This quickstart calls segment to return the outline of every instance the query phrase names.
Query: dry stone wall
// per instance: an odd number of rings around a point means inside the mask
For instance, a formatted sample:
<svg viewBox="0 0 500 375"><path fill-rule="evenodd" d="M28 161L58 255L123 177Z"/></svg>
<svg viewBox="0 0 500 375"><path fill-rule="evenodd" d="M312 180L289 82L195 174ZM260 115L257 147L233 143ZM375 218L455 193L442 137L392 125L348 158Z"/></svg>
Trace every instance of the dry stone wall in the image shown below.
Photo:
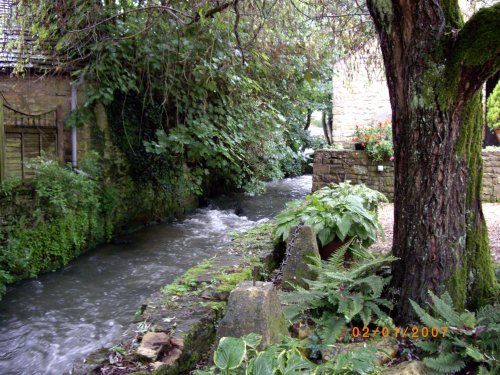
<svg viewBox="0 0 500 375"><path fill-rule="evenodd" d="M364 151L341 150L319 150L315 153L313 169L313 192L331 183L336 183L348 180L355 184L362 183L385 194L392 201L394 192L394 168L393 163L388 161L383 163L374 162L369 159ZM483 150L484 169L482 199L485 201L493 201L500 202L500 151L489 151ZM379 165L383 165L383 171L378 170Z"/></svg>

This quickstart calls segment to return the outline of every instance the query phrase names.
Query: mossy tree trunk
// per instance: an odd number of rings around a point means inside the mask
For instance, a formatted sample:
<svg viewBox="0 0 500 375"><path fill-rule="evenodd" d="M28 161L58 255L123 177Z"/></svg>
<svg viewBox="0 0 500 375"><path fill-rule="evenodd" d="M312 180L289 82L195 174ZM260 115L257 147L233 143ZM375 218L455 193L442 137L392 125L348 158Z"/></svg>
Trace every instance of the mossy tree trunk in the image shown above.
<svg viewBox="0 0 500 375"><path fill-rule="evenodd" d="M368 6L378 32L383 55L392 107L393 135L395 143L395 218L393 252L400 260L393 265L392 287L397 294L395 316L400 323L406 323L414 317L409 298L421 303L427 299L427 289L439 293L446 290L450 292L458 308L475 307L495 296L497 287L492 268L486 227L481 207L480 194L482 174L481 142L483 125L480 89L485 80L500 69L500 4L481 10L464 25L457 0L368 0Z"/></svg>

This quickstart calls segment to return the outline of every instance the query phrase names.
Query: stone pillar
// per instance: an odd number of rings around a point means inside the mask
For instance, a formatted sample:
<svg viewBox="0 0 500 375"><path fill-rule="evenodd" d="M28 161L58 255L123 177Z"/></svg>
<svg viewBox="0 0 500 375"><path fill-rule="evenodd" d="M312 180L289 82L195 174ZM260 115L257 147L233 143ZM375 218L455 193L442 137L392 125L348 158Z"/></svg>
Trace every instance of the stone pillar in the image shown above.
<svg viewBox="0 0 500 375"><path fill-rule="evenodd" d="M308 289L308 284L303 280L307 279L312 280L316 278L317 276L313 270L309 267L310 260L307 258L314 257L320 258L319 251L315 233L312 227L308 225L304 225L299 231L289 255L283 268L282 287L285 290L292 290L294 285L295 285ZM290 239L295 228L293 226L290 230L288 239Z"/></svg>
<svg viewBox="0 0 500 375"><path fill-rule="evenodd" d="M236 288L232 290L229 297L227 313L220 322L217 332L217 342L223 337L240 337L251 333L255 333L263 336L259 349L263 349L266 345L280 342L281 335L287 335L286 324L278 296L273 284L269 282L256 282L255 287L251 281L245 281L238 284Z"/></svg>

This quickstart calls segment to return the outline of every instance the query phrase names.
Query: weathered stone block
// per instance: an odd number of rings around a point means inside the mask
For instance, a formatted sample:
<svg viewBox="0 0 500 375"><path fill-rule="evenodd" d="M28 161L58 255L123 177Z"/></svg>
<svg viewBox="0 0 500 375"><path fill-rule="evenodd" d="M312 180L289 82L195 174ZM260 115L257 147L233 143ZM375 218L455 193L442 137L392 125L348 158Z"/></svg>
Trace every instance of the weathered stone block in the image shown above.
<svg viewBox="0 0 500 375"><path fill-rule="evenodd" d="M313 169L313 173L316 174L329 174L330 172L330 167L329 165L325 165L321 164L322 165L314 165Z"/></svg>
<svg viewBox="0 0 500 375"><path fill-rule="evenodd" d="M147 360L151 362L155 361L164 350L166 346L170 343L170 336L163 332L147 332L144 336L136 352L138 356Z"/></svg>
<svg viewBox="0 0 500 375"><path fill-rule="evenodd" d="M360 175L364 175L368 174L368 167L366 167L358 165L353 165L351 168L350 172L355 175L360 174Z"/></svg>
<svg viewBox="0 0 500 375"><path fill-rule="evenodd" d="M280 342L280 337L287 334L286 324L279 299L273 284L269 282L257 282L255 286L250 282L245 281L238 284L236 288L231 291L229 298L227 313L220 322L217 332L217 339L224 337L240 337L250 333L255 333L262 336L260 348L272 343L276 343Z"/></svg>
<svg viewBox="0 0 500 375"><path fill-rule="evenodd" d="M316 236L312 227L308 225L304 225L300 230L296 238L286 263L283 268L282 288L285 290L289 290L293 289L293 284L307 289L307 283L303 280L308 279L312 280L316 278L316 274L311 269L308 265L308 257L320 257ZM295 227L290 228L289 237L290 239Z"/></svg>

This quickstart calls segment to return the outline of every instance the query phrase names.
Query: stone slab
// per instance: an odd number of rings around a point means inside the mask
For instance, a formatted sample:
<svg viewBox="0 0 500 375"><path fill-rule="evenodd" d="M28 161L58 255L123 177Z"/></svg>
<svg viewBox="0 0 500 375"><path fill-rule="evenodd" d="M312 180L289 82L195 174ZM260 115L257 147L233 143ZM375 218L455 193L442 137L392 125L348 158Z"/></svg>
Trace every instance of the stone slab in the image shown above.
<svg viewBox="0 0 500 375"><path fill-rule="evenodd" d="M294 286L299 286L307 289L308 285L305 280L307 279L312 280L316 278L316 274L314 272L308 265L308 257L320 257L319 250L316 238L316 235L312 227L308 225L304 225L300 230L296 238L286 263L283 268L282 287L285 290L292 290ZM290 239L296 227L290 228L289 237Z"/></svg>

